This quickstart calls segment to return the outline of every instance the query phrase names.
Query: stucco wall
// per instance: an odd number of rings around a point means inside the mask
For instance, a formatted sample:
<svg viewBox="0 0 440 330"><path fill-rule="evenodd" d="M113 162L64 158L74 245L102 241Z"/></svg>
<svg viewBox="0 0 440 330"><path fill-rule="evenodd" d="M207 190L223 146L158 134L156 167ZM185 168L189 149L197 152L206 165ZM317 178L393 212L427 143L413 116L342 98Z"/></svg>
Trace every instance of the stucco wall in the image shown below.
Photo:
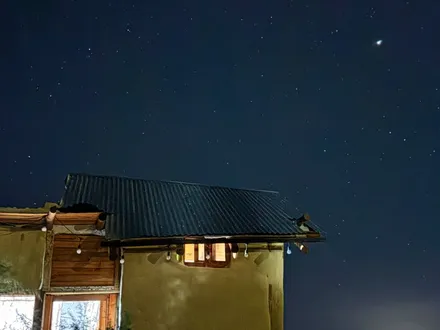
<svg viewBox="0 0 440 330"><path fill-rule="evenodd" d="M40 285L41 279L42 263L44 254L45 240L45 233L40 231L22 232L2 232L0 234L0 267L6 267L7 272L0 276L0 291L6 292L17 293L28 291L34 291L38 289Z"/></svg>
<svg viewBox="0 0 440 330"><path fill-rule="evenodd" d="M123 310L130 314L134 330L193 330L197 329L204 330L283 330L283 255L282 251L248 253L250 258L244 258L241 254L237 259L233 260L230 268L216 269L189 267L177 263L174 258L170 261L166 261L164 255L153 265L148 259L148 254L142 253L126 253L125 257L122 302ZM268 312L271 304L272 313ZM271 290L271 299L268 298Z"/></svg>

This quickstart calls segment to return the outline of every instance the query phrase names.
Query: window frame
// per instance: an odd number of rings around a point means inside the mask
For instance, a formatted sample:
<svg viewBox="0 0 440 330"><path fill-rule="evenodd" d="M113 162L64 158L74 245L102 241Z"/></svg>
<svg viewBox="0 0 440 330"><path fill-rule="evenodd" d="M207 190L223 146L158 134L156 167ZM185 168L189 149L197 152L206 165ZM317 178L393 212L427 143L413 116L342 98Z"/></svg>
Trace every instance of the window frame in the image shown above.
<svg viewBox="0 0 440 330"><path fill-rule="evenodd" d="M226 243L210 243L208 244L204 243L185 243L184 246L183 265L190 267L195 267L218 268L225 268L230 267L231 259L231 253L230 244ZM217 244L224 244L225 250L225 261L219 261L215 260L214 245ZM194 247L194 262L189 262L185 260L186 253L186 249L188 244L192 244ZM203 261L198 259L199 255L198 253L200 246L203 245L205 249L204 256L205 257ZM210 258L208 259L206 258L207 252L209 252Z"/></svg>

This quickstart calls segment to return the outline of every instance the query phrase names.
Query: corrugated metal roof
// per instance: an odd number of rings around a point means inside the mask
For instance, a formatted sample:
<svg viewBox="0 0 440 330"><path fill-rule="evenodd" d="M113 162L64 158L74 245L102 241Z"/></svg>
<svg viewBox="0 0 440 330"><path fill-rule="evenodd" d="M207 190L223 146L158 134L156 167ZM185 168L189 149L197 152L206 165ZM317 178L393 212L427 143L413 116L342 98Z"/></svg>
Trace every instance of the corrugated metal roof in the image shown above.
<svg viewBox="0 0 440 330"><path fill-rule="evenodd" d="M150 237L165 237L221 235L229 236L240 235L288 235L300 232L284 211L278 192L273 192L237 189L178 182L156 181L82 174L70 174L66 180L66 190L61 204L65 207L81 203L91 204L111 214L106 222L106 235L108 239L124 239Z"/></svg>

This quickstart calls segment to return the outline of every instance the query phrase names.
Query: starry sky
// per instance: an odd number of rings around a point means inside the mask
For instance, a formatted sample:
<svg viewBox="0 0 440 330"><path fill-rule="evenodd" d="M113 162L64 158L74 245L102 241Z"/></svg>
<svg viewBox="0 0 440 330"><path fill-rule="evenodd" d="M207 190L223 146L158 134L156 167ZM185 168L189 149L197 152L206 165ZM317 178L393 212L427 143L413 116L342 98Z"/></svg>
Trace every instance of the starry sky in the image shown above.
<svg viewBox="0 0 440 330"><path fill-rule="evenodd" d="M312 246L309 256L293 253L285 259L285 329L338 330L436 330L440 328L439 240L440 186L440 45L438 41L440 6L438 1L371 0L345 1L261 1L175 1L94 0L26 1L3 1L1 28L3 46L0 55L0 141L1 157L0 196L1 205L34 206L61 199L66 173L73 172L195 182L236 187L277 190L289 199L293 216L306 212L327 232L328 242Z"/></svg>

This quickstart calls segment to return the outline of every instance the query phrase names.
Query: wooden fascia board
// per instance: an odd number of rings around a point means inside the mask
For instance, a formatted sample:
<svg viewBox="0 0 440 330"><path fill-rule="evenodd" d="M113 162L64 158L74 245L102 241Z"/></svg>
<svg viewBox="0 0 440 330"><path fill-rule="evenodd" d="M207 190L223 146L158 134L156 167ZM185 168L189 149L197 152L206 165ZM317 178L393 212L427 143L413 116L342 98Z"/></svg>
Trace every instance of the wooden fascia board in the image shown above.
<svg viewBox="0 0 440 330"><path fill-rule="evenodd" d="M98 221L103 221L99 219L103 212L89 212L87 213L56 213L53 223L55 225L96 225ZM22 213L0 212L0 224L15 224L19 225L34 224L44 224L44 220L48 213Z"/></svg>

